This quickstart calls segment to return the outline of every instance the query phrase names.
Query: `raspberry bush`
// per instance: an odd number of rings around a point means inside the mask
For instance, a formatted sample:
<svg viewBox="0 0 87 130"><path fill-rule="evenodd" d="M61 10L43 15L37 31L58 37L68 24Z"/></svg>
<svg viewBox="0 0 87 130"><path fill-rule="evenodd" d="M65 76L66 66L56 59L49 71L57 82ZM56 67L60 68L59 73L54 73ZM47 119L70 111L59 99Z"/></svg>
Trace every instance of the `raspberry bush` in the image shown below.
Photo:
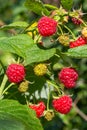
<svg viewBox="0 0 87 130"><path fill-rule="evenodd" d="M79 99L77 91L81 87L81 83L83 84L84 81L81 76L83 72L79 70L81 70L80 61L82 66L84 61L85 62L87 61L83 58L87 58L87 25L86 21L84 17L85 13L83 13L81 9L73 9L73 1L67 0L61 0L60 7L54 6L49 4L45 4L39 0L25 0L24 4L26 9L30 13L31 11L36 18L30 21L25 19L21 21L16 21L7 25L1 25L0 30L6 33L5 37L0 36L0 84L0 120L3 125L6 120L9 124L4 127L4 126L0 124L0 128L3 130L13 130L11 129L18 130L43 130L44 126L43 122L47 122L55 120L57 118L63 119L63 123L67 124L65 120L68 116L68 126L69 124L69 118L77 111L80 116L84 119L87 120L86 116L84 116L84 113L79 112L79 108L77 107L77 103ZM73 31L73 28L76 28L76 31ZM11 33L9 36L6 34Z"/></svg>

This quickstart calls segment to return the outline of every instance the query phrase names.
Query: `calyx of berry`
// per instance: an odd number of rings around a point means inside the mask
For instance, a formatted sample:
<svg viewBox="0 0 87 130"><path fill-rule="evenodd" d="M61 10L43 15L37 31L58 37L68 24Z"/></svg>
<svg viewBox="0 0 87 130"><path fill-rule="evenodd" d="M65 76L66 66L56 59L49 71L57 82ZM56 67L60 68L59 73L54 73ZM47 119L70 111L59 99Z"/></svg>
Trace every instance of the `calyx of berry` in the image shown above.
<svg viewBox="0 0 87 130"><path fill-rule="evenodd" d="M74 10L71 12L69 12L69 16L72 17L74 17L78 19L78 18L82 16L82 14L81 10Z"/></svg>

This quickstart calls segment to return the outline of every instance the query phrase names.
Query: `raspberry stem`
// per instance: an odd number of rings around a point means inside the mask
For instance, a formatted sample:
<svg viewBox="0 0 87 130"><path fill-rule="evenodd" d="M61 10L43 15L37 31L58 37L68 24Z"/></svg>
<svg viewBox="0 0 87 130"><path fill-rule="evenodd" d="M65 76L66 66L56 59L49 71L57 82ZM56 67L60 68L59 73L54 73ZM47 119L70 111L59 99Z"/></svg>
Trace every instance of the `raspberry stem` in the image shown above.
<svg viewBox="0 0 87 130"><path fill-rule="evenodd" d="M5 74L2 81L0 88L0 98L2 95L4 94L2 94L6 84L8 79L6 74Z"/></svg>
<svg viewBox="0 0 87 130"><path fill-rule="evenodd" d="M76 38L73 32L65 25L63 26L71 33L74 40L76 40Z"/></svg>
<svg viewBox="0 0 87 130"><path fill-rule="evenodd" d="M62 29L60 25L58 25L58 27L62 35L63 35L63 33Z"/></svg>
<svg viewBox="0 0 87 130"><path fill-rule="evenodd" d="M48 80L46 82L51 85L58 91L59 95L61 95L61 92L57 85Z"/></svg>
<svg viewBox="0 0 87 130"><path fill-rule="evenodd" d="M8 85L8 88L7 86L5 90L4 88L4 91L2 93L3 96L7 90L12 86L14 85L14 83L10 83L12 84Z"/></svg>
<svg viewBox="0 0 87 130"><path fill-rule="evenodd" d="M41 38L41 36L39 35L34 39L34 43L38 43L38 42Z"/></svg>
<svg viewBox="0 0 87 130"><path fill-rule="evenodd" d="M86 26L87 26L87 24L81 19L80 19L83 25Z"/></svg>
<svg viewBox="0 0 87 130"><path fill-rule="evenodd" d="M20 61L20 57L19 56L16 63L18 63L19 65Z"/></svg>
<svg viewBox="0 0 87 130"><path fill-rule="evenodd" d="M50 96L50 87L49 90L47 102L47 110L49 110L49 106Z"/></svg>
<svg viewBox="0 0 87 130"><path fill-rule="evenodd" d="M59 55L63 61L65 64L65 65L69 65L69 64L65 59L65 58L61 52L57 49L58 50L57 53L59 53L54 55L59 58Z"/></svg>
<svg viewBox="0 0 87 130"><path fill-rule="evenodd" d="M24 93L24 95L26 102L27 106L29 106L29 101L28 101L26 93Z"/></svg>

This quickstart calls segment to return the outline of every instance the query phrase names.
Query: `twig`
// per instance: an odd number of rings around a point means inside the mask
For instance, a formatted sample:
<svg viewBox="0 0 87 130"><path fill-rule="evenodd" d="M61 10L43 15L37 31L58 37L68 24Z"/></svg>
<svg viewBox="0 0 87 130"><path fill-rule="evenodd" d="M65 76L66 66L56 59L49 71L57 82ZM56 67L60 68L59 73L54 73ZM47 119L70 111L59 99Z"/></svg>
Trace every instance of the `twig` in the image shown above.
<svg viewBox="0 0 87 130"><path fill-rule="evenodd" d="M74 102L73 105L74 109L75 108L77 113L86 121L87 121L87 115L80 110Z"/></svg>
<svg viewBox="0 0 87 130"><path fill-rule="evenodd" d="M80 98L79 97L75 97L77 98L74 100L74 103L75 105L79 102Z"/></svg>

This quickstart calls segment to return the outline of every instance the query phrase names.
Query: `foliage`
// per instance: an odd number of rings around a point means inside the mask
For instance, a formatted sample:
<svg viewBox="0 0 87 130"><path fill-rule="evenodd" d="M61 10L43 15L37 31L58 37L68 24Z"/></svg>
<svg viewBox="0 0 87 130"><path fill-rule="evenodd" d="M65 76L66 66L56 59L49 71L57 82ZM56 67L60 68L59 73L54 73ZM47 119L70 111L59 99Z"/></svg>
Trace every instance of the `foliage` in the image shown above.
<svg viewBox="0 0 87 130"><path fill-rule="evenodd" d="M70 48L70 42L77 40L80 36L84 37L82 34L82 28L87 27L86 16L85 18L87 9L86 5L87 1L86 0L82 1L74 0L61 0L61 5L59 8L53 5L47 4L39 0L25 0L17 1L13 0L9 2L6 0L5 4L2 0L0 2L1 7L0 10L1 15L0 28L0 77L1 75L0 82L0 129L3 130L46 130L54 130L52 129L59 130L57 129L65 130L69 130L73 129L80 130L87 130L87 115L86 117L87 112L86 108L87 88L86 86L87 82L87 68L86 66L87 62L86 57L87 59L87 45L80 46L72 48ZM28 88L25 92L19 91L20 83L10 83L6 74L7 67L12 63L21 64L25 67L26 75L22 82L25 88L26 81L28 81ZM77 71L79 75L79 79L78 79L75 87L71 89L66 89L63 83L62 84L58 77L59 72L65 67L72 67ZM47 37L41 36L38 30L38 23L39 19L44 16L49 17L57 22L57 29L55 34L51 36ZM52 102L53 99L58 98L64 94L66 95L70 95L73 100L72 108L70 112L66 115L61 114L53 109ZM38 119L34 110L30 109L29 106L31 104L38 104L42 100L46 106L46 110L41 116L42 117ZM34 68L38 65L44 64L47 68L46 74L43 73L43 69L40 68L36 71L44 75L39 76L34 72ZM46 119L44 113L50 110L55 115L54 118L48 122ZM75 25L72 21L73 17L81 21L81 25ZM66 39L63 38L63 43L61 43L62 40L58 37L63 36L70 40L66 43ZM85 37L86 43L87 41L87 37Z"/></svg>

